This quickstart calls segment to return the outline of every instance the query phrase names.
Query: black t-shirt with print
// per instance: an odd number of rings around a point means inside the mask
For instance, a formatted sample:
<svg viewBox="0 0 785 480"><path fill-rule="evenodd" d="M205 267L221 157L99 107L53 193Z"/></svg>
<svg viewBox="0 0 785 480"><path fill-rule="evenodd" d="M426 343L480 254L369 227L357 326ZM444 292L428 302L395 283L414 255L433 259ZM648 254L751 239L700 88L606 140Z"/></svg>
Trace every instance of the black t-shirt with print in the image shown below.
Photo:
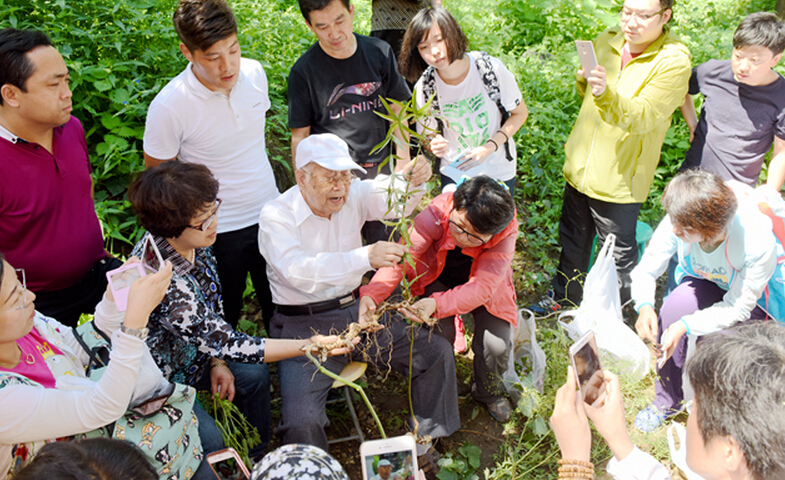
<svg viewBox="0 0 785 480"><path fill-rule="evenodd" d="M324 53L317 41L297 60L290 72L288 80L289 128L311 127L311 134L334 133L346 141L354 160L359 163L379 163L387 157L390 149L370 155L371 150L386 137L390 124L374 112L386 113L380 97L406 101L411 97L411 93L403 78L398 72L395 57L389 45L378 39L355 34L357 45L356 53L346 59L335 59Z"/></svg>

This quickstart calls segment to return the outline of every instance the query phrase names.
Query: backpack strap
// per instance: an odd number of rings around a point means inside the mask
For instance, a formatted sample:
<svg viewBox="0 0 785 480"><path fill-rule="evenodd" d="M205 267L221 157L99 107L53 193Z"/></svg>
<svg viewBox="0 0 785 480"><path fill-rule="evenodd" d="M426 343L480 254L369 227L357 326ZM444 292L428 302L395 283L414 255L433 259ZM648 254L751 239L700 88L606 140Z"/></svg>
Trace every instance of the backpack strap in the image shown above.
<svg viewBox="0 0 785 480"><path fill-rule="evenodd" d="M422 88L423 86L423 96L425 103L432 99L431 108L431 113L434 117L437 123L437 128L442 137L444 134L445 126L441 116L441 112L438 94L436 90L436 71L433 66L429 66L422 75L423 79Z"/></svg>
<svg viewBox="0 0 785 480"><path fill-rule="evenodd" d="M491 58L485 51L478 51L478 56L475 60L481 79L487 94L496 105L500 112L501 116L501 126L505 123L510 116L509 112L504 107L501 100L500 84L491 62ZM509 140L504 143L506 157L508 161L513 161L509 146Z"/></svg>
<svg viewBox="0 0 785 480"><path fill-rule="evenodd" d="M76 328L72 327L74 337L89 357L89 362L85 369L85 374L88 379L93 369L103 368L107 366L109 361L109 352L111 348L111 343L110 338L91 321L89 323L90 327L106 341L107 345L100 344L92 347L88 346L79 330ZM86 324L79 328L88 328Z"/></svg>

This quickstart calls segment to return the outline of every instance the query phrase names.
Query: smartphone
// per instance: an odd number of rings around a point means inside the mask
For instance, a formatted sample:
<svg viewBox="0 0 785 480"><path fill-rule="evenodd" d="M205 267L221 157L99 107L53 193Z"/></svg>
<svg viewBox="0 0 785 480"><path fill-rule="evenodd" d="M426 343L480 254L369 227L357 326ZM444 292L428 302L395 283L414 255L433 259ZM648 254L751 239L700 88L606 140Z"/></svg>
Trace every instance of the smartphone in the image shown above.
<svg viewBox="0 0 785 480"><path fill-rule="evenodd" d="M408 435L363 442L360 447L361 464L363 475L363 480L369 480L373 478L409 480L416 479L417 465L416 445L413 437Z"/></svg>
<svg viewBox="0 0 785 480"><path fill-rule="evenodd" d="M604 375L600 363L599 353L593 331L589 330L570 347L569 352L571 362L584 402L589 405L593 406L600 405L605 396L605 388Z"/></svg>
<svg viewBox="0 0 785 480"><path fill-rule="evenodd" d="M161 254L152 236L147 236L142 247L142 255L141 262L153 273L158 272L164 264Z"/></svg>
<svg viewBox="0 0 785 480"><path fill-rule="evenodd" d="M121 312L127 310L127 300L131 284L136 280L146 275L147 273L141 263L131 263L110 271L106 273L107 279L114 298L117 309Z"/></svg>
<svg viewBox="0 0 785 480"><path fill-rule="evenodd" d="M244 463L237 452L231 447L208 454L206 460L219 480L249 480L251 476Z"/></svg>
<svg viewBox="0 0 785 480"><path fill-rule="evenodd" d="M583 71L584 78L588 78L591 71L598 65L592 41L575 40L575 44Z"/></svg>
<svg viewBox="0 0 785 480"><path fill-rule="evenodd" d="M466 158L466 153L460 153L449 165L449 166L454 168L458 168L469 159Z"/></svg>

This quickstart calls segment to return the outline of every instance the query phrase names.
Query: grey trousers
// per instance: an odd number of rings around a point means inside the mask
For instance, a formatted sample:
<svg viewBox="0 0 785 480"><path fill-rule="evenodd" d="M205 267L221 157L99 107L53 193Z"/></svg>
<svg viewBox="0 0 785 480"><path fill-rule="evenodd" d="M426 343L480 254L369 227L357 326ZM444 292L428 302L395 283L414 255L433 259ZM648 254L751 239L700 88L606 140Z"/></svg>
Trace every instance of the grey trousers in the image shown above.
<svg viewBox="0 0 785 480"><path fill-rule="evenodd" d="M512 349L511 329L512 324L489 313L485 306L479 306L471 312L474 319L474 335L472 343L472 350L474 354L473 371L475 386L472 391L473 398L482 403L489 404L502 397L506 396L506 391L502 382L502 376L508 367L509 356ZM440 319L440 328L434 329L452 345L456 334L455 330L454 315ZM423 298L428 297L433 293L449 290L446 286L438 281L426 286Z"/></svg>
<svg viewBox="0 0 785 480"><path fill-rule="evenodd" d="M350 356L355 360L368 361L385 370L387 366L408 377L410 334L415 334L412 375L412 399L415 417L419 423L418 435L430 435L434 438L448 436L460 428L455 367L452 346L440 335L430 335L430 330L416 325L412 327L397 315L387 315L380 321L386 328L365 337ZM328 424L325 408L327 397L333 380L317 371L316 367L304 356L277 362L282 398L282 420L276 431L283 444L306 443L327 450L328 444L324 429ZM307 338L315 333L327 334L340 333L350 323L358 319L358 304L342 309L337 309L312 315L288 316L275 312L271 324L271 338ZM348 355L329 358L323 365L338 374L350 359ZM365 350L371 359L363 358L361 351Z"/></svg>

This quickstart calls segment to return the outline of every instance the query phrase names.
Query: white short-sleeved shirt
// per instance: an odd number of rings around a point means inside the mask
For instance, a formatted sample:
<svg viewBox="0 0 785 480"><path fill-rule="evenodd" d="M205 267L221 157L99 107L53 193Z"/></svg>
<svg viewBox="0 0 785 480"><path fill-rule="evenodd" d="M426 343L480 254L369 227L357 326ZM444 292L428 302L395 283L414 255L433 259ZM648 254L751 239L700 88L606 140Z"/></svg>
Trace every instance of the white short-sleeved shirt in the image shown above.
<svg viewBox="0 0 785 480"><path fill-rule="evenodd" d="M445 125L444 137L449 143L449 152L442 160L441 169L463 153L473 148L481 146L501 128L501 113L495 103L487 94L475 62L475 53L469 53L470 69L464 80L457 85L447 85L436 72L436 89L442 116L450 123ZM515 177L517 162L514 142L508 142L513 161L507 160L504 146L499 144L499 149L478 166L465 172L468 176L487 175L497 180L506 181ZM507 111L512 111L521 103L522 95L513 74L496 57L490 57L493 70L498 78L502 103ZM416 103L419 108L426 103L423 97L421 76L416 85ZM436 130L437 126L434 118L430 118L428 125Z"/></svg>
<svg viewBox="0 0 785 480"><path fill-rule="evenodd" d="M260 62L243 57L239 77L229 96L208 90L194 75L191 64L160 91L149 107L144 137L144 150L147 155L159 159L177 158L181 161L202 164L208 167L220 183L219 197L224 201L219 214L218 233L235 231L257 223L259 212L266 202L279 195L274 176L265 148L265 115L270 106L266 76Z"/></svg>

